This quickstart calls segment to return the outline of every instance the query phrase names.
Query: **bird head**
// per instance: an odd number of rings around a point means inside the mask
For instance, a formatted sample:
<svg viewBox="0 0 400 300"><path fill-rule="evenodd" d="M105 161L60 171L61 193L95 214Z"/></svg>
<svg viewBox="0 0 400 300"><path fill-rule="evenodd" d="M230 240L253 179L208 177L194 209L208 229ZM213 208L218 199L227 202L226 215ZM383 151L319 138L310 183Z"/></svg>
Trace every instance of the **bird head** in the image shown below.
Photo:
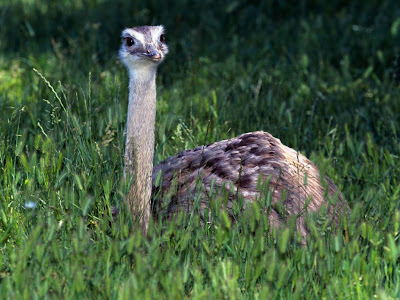
<svg viewBox="0 0 400 300"><path fill-rule="evenodd" d="M159 26L142 26L124 29L122 32L122 44L119 51L119 57L121 60L129 70L133 70L147 68L156 68L164 59L168 51L168 47L165 41L165 28L161 25Z"/></svg>

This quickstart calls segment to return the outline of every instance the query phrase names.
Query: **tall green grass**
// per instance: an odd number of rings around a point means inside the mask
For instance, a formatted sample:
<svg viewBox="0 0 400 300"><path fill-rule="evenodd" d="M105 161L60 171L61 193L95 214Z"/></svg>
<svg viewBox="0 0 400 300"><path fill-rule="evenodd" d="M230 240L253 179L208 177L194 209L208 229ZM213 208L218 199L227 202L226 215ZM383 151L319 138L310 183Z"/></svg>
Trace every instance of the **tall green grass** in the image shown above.
<svg viewBox="0 0 400 300"><path fill-rule="evenodd" d="M400 164L399 159L400 90L399 85L400 6L394 1L298 1L294 4L286 1L176 1L172 4L153 0L144 2L95 0L51 1L7 0L0 3L0 293L2 299L73 298L152 299L196 298L257 299L284 298L329 299L393 299L399 297ZM110 207L123 201L126 191L122 176L127 99L127 74L117 57L120 30L128 26L163 23L167 29L170 54L159 70L155 163L181 150L254 130L265 130L307 155L338 184L353 211L336 232L329 232L323 219L310 219L311 234L307 246L303 246L292 226L272 231L259 204L250 207L234 227L216 206L211 207L213 222L202 228L198 214L182 215L174 222L151 222L149 238L132 229L134 222L126 210L113 222Z"/></svg>

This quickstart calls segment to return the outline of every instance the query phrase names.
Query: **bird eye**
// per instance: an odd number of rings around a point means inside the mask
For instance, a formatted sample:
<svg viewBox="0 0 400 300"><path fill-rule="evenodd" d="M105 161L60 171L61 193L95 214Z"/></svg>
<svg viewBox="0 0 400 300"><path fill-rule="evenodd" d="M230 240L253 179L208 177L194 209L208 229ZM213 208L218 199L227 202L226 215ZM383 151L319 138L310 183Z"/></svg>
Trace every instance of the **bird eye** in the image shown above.
<svg viewBox="0 0 400 300"><path fill-rule="evenodd" d="M126 39L125 37L125 42L128 47L132 47L130 46L134 45L134 41L131 37L127 37Z"/></svg>
<svg viewBox="0 0 400 300"><path fill-rule="evenodd" d="M160 41L161 43L165 43L165 36L166 35L162 34L160 36Z"/></svg>

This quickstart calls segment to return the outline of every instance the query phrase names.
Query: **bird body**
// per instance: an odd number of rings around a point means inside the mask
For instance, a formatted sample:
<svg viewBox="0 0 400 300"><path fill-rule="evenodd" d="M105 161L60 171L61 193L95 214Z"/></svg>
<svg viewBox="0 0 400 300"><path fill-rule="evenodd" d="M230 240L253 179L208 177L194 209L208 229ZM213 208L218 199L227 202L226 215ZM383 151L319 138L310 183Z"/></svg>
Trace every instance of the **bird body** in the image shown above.
<svg viewBox="0 0 400 300"><path fill-rule="evenodd" d="M268 182L269 190L272 194L272 200L269 207L269 222L274 227L279 227L286 223L290 217L296 217L297 228L304 237L307 233L304 212L317 212L324 206L332 217L343 212L343 198L336 186L328 176L321 176L316 166L302 154L286 146L267 132L258 131L243 134L234 138L217 142L206 146L201 146L191 150L186 150L163 161L153 169L153 193L161 192L153 202L153 215L159 215L161 211L163 216L172 217L179 211L192 211L197 200L204 223L209 221L209 216L203 215L210 204L210 199L215 192L223 191L227 193L226 209L232 221L236 221L233 210L236 201L242 198L244 208L254 201L259 201L261 196L260 187L264 182ZM173 194L167 205L163 203L164 195Z"/></svg>
<svg viewBox="0 0 400 300"><path fill-rule="evenodd" d="M139 216L141 228L146 234L151 215L172 218L180 211L192 212L197 200L204 223L208 222L210 216L204 216L210 204L210 198L214 191L227 193L226 209L234 222L233 207L242 198L244 207L260 198L260 183L268 182L272 198L269 214L269 219L272 226L279 227L287 222L287 217L296 217L296 227L304 238L307 234L306 216L305 212L317 212L325 207L331 220L335 221L343 213L347 206L339 190L329 177L322 175L314 164L300 153L284 145L268 133L259 131L246 133L234 138L184 151L165 160L153 168L156 100L156 68L168 52L168 47L165 43L164 30L163 26L143 26L125 29L122 33L123 42L119 52L120 58L129 71L130 83L125 156L125 175L129 174L134 179L127 201L134 215ZM281 209L276 208L279 203Z"/></svg>

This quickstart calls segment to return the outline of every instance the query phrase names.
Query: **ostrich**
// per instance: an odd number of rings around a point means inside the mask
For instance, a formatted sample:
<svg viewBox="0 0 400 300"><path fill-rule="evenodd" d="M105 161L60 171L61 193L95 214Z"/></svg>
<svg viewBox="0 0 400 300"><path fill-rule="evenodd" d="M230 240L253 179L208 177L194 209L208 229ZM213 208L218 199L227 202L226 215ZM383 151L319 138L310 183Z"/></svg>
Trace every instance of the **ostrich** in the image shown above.
<svg viewBox="0 0 400 300"><path fill-rule="evenodd" d="M272 198L269 214L269 221L272 227L279 227L287 221L287 217L295 217L296 228L304 239L307 235L306 216L305 212L318 212L323 206L327 209L330 221L335 222L346 209L347 205L338 189L329 177L321 175L316 166L302 154L284 145L268 133L259 131L246 133L234 138L189 150L185 150L176 155L166 159L153 168L155 135L156 95L156 74L158 65L163 61L168 52L163 26L140 26L122 30L123 41L118 55L129 72L129 100L127 120L124 177L129 176L133 180L127 200L127 205L135 216L139 218L139 225L146 235L151 215L171 218L179 211L189 211L193 209L197 200L203 222L207 222L209 217L204 215L209 204L209 196L213 189L218 191L225 190L228 200L225 207L229 216L235 201L241 197L244 207L260 198L259 182L268 180ZM171 195L168 203L163 203L166 194ZM284 208L285 213L275 207L279 204Z"/></svg>

